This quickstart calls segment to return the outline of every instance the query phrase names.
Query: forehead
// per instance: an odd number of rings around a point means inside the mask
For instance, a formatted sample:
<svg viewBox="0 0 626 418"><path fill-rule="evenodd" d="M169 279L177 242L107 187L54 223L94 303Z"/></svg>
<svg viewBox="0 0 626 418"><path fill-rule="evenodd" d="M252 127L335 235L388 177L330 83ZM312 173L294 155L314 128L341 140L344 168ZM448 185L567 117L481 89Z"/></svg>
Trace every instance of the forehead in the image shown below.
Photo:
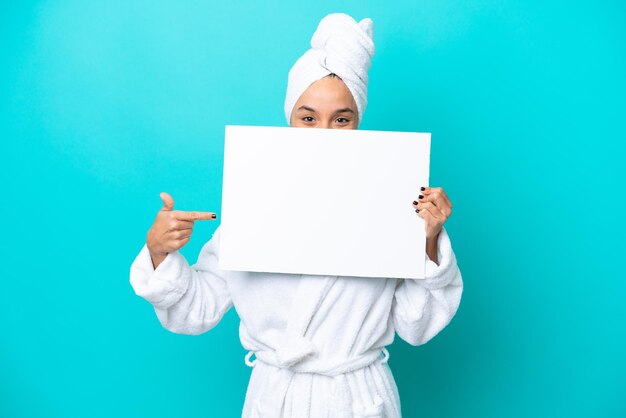
<svg viewBox="0 0 626 418"><path fill-rule="evenodd" d="M337 77L324 77L310 85L301 96L296 105L302 105L306 104L310 105L317 104L317 107L326 105L331 106L337 106L354 108L356 111L356 104L350 91L342 80Z"/></svg>

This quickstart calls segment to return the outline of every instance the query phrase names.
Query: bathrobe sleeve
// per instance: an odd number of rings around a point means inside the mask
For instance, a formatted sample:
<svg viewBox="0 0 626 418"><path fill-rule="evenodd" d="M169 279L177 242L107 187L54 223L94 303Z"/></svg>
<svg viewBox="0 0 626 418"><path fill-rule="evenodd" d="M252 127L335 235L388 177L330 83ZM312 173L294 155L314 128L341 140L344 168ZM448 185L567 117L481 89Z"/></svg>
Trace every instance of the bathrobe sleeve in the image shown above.
<svg viewBox="0 0 626 418"><path fill-rule="evenodd" d="M395 291L392 312L392 317L396 333L411 345L420 345L426 343L447 326L455 314L459 306L463 289L463 282L456 260L447 231L443 227L438 238L438 265L426 256L425 279L401 279Z"/></svg>
<svg viewBox="0 0 626 418"><path fill-rule="evenodd" d="M219 226L213 236L202 248L196 264L190 267L184 256L177 251L169 253L163 262L155 270L146 244L144 245L131 266L130 273L130 282L136 294L142 297L152 304L159 320L164 327L174 333L196 335L206 332L215 326L232 305L232 301L227 285L225 272L218 269Z"/></svg>

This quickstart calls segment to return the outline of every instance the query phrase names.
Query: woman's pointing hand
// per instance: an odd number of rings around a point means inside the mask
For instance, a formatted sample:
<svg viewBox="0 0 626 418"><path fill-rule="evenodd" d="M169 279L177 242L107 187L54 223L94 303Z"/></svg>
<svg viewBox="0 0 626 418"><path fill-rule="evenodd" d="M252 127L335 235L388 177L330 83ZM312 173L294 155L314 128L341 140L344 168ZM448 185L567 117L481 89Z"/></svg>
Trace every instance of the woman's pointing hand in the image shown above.
<svg viewBox="0 0 626 418"><path fill-rule="evenodd" d="M163 206L158 213L154 222L147 234L147 246L151 256L155 269L163 261L169 252L177 251L189 242L193 229L194 221L205 220L215 220L218 216L212 212L202 212L196 211L190 212L174 210L174 199L167 193L163 191L160 195L163 202Z"/></svg>

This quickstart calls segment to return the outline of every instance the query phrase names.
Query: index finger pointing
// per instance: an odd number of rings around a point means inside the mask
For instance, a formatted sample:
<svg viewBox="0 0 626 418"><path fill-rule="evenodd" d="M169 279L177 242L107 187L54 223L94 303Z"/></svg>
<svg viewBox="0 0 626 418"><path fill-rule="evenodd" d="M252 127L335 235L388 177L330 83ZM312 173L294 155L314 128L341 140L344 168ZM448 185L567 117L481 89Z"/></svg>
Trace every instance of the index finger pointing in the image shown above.
<svg viewBox="0 0 626 418"><path fill-rule="evenodd" d="M180 211L175 214L176 219L181 220L187 221L208 220L215 220L218 216L212 212L202 212L196 211L188 212Z"/></svg>

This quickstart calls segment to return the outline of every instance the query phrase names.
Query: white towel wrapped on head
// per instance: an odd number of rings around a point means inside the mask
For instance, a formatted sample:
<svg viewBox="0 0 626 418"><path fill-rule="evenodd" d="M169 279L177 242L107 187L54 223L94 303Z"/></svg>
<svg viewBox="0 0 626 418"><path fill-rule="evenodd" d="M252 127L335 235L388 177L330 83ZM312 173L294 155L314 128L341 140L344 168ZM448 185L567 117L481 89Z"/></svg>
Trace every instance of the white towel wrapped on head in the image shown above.
<svg viewBox="0 0 626 418"><path fill-rule="evenodd" d="M373 40L373 23L371 19L366 18L357 23L353 18L346 14L340 13L336 13L325 16L320 22L311 40L311 48L304 55L299 58L289 72L287 91L285 102L285 115L289 124L291 113L296 102L308 87L314 82L332 73L340 77L349 89L357 105L360 122L367 103L367 95L368 73L375 50Z"/></svg>

